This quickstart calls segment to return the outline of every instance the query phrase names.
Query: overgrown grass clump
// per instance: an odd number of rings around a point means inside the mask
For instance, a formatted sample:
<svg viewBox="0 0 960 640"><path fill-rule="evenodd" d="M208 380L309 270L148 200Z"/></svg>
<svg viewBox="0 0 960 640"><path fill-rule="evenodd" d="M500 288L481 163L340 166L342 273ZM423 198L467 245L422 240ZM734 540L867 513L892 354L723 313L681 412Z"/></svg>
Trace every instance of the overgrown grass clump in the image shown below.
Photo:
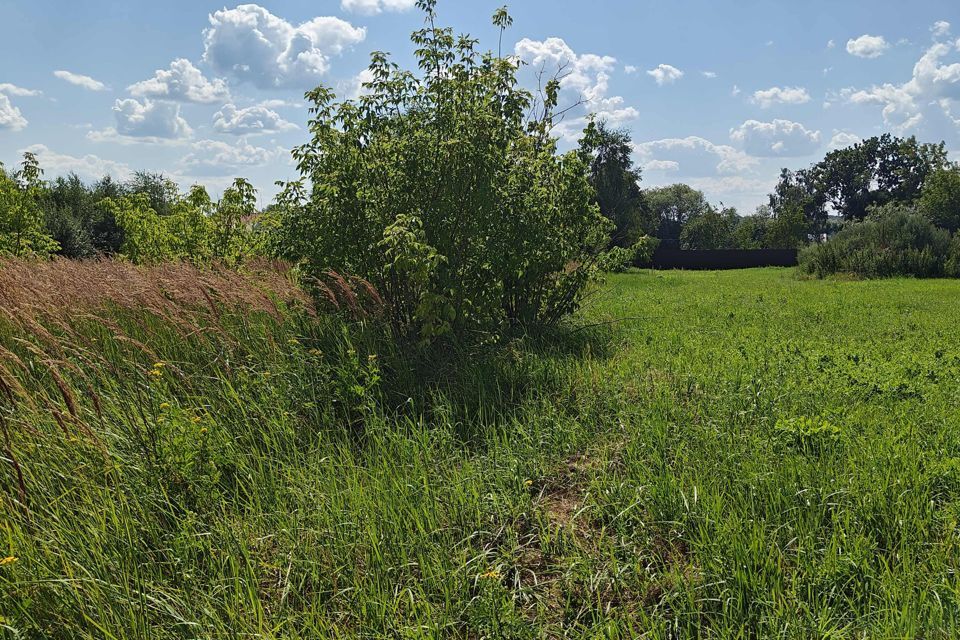
<svg viewBox="0 0 960 640"><path fill-rule="evenodd" d="M960 615L957 524L960 517L960 442L958 284L947 280L805 281L784 270L615 275L574 325L547 335L438 357L405 353L393 344L359 283L327 281L332 304L315 309L268 271L223 282L206 271L162 269L130 272L141 294L130 300L70 295L82 312L58 313L54 303L31 309L23 299L0 327L3 437L0 470L0 614L11 637L92 638L537 637L953 637ZM61 300L38 286L38 300Z"/></svg>

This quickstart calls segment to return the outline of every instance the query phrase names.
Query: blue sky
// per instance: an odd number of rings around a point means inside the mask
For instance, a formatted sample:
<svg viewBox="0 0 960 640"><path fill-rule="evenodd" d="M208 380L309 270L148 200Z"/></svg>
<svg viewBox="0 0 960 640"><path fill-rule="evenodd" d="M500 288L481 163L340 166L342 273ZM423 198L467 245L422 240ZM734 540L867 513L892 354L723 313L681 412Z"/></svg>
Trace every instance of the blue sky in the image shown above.
<svg viewBox="0 0 960 640"><path fill-rule="evenodd" d="M710 199L751 213L775 183L780 167L805 167L832 148L887 131L945 143L960 161L960 4L955 0L892 1L664 0L516 0L510 7L515 23L505 36L504 50L528 62L522 77L532 82L533 69L565 67L564 102L584 101L556 131L569 147L589 110L632 132L645 186L686 182L704 190ZM205 183L215 195L238 174L253 180L266 203L274 192L273 181L296 177L288 149L306 140L304 90L323 83L346 97L356 92L371 50L388 50L401 65L410 63L409 33L423 24L413 0L290 0L241 5L190 0L140 1L0 0L0 161L11 167L25 150L37 152L49 178L73 170L88 179L107 173L122 178L132 170L164 171L183 185ZM483 47L496 48L497 36L489 17L503 0L439 0L440 21L481 39Z"/></svg>

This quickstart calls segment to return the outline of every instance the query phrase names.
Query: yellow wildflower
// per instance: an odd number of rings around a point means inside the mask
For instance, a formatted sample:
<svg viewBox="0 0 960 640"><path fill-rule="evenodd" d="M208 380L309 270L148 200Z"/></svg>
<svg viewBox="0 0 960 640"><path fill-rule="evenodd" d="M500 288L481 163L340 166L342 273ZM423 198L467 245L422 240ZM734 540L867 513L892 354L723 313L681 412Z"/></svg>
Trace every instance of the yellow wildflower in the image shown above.
<svg viewBox="0 0 960 640"><path fill-rule="evenodd" d="M163 362L161 361L156 363L152 366L156 369L162 369L167 365Z"/></svg>
<svg viewBox="0 0 960 640"><path fill-rule="evenodd" d="M501 574L498 570L494 569L480 575L479 577L483 579L497 579L501 578Z"/></svg>
<svg viewBox="0 0 960 640"><path fill-rule="evenodd" d="M162 370L157 368L153 368L148 374L154 377L159 377L163 375Z"/></svg>
<svg viewBox="0 0 960 640"><path fill-rule="evenodd" d="M7 556L7 557L0 559L0 566L10 565L17 562L19 558L12 556Z"/></svg>
<svg viewBox="0 0 960 640"><path fill-rule="evenodd" d="M193 424L198 424L200 421L201 423L202 418L198 416L194 416L190 419Z"/></svg>
<svg viewBox="0 0 960 640"><path fill-rule="evenodd" d="M533 481L528 479L524 481L524 486L528 487L532 486L533 482Z"/></svg>
<svg viewBox="0 0 960 640"><path fill-rule="evenodd" d="M300 344L299 340L295 338L292 338L287 341L289 345L296 345Z"/></svg>
<svg viewBox="0 0 960 640"><path fill-rule="evenodd" d="M201 435L205 435L208 431L209 430L205 427L201 429L200 432Z"/></svg>

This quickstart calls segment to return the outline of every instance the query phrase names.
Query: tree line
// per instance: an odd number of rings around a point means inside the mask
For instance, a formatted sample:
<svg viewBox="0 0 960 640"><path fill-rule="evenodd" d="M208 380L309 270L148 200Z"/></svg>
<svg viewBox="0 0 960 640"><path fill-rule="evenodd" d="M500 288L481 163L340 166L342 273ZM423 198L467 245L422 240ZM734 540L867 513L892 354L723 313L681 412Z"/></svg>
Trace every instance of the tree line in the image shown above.
<svg viewBox="0 0 960 640"><path fill-rule="evenodd" d="M173 180L157 173L137 172L127 181L118 181L108 175L92 183L85 183L75 173L43 181L43 171L35 155L27 152L17 170L7 171L0 163L0 254L15 257L47 257L54 255L77 259L115 255L139 263L179 260L203 262L215 259L236 264L244 255L258 251L256 191L247 180L238 177L218 201L213 201L204 187L196 184L185 194Z"/></svg>

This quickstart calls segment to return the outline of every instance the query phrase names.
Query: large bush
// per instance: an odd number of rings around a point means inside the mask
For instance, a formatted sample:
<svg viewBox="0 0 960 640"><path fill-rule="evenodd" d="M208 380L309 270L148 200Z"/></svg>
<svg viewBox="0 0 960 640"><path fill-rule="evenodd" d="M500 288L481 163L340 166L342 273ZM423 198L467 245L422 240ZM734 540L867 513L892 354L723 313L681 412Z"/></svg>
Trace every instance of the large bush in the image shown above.
<svg viewBox="0 0 960 640"><path fill-rule="evenodd" d="M593 203L585 162L575 153L559 155L550 129L560 83L550 80L537 99L517 85L517 61L475 51L476 42L435 25L435 1L421 0L428 26L412 35L421 74L404 71L380 53L373 54L369 77L357 99L336 103L334 93L322 87L307 94L313 116L309 124L312 139L294 152L303 180L288 185L279 199L273 245L280 255L300 262L307 275L319 275L328 269L360 275L374 284L388 303L394 326L404 334L428 340L445 333L497 335L508 326L554 322L575 308L591 271L591 254L606 241L607 225ZM494 21L502 30L510 23L509 17L501 10Z"/></svg>
<svg viewBox="0 0 960 640"><path fill-rule="evenodd" d="M848 225L827 242L809 247L800 254L800 266L804 272L821 277L831 274L848 273L868 278L899 276L931 277L952 276L957 260L951 258L956 249L948 231L938 228L921 216L905 210L892 210L888 208L862 222Z"/></svg>

